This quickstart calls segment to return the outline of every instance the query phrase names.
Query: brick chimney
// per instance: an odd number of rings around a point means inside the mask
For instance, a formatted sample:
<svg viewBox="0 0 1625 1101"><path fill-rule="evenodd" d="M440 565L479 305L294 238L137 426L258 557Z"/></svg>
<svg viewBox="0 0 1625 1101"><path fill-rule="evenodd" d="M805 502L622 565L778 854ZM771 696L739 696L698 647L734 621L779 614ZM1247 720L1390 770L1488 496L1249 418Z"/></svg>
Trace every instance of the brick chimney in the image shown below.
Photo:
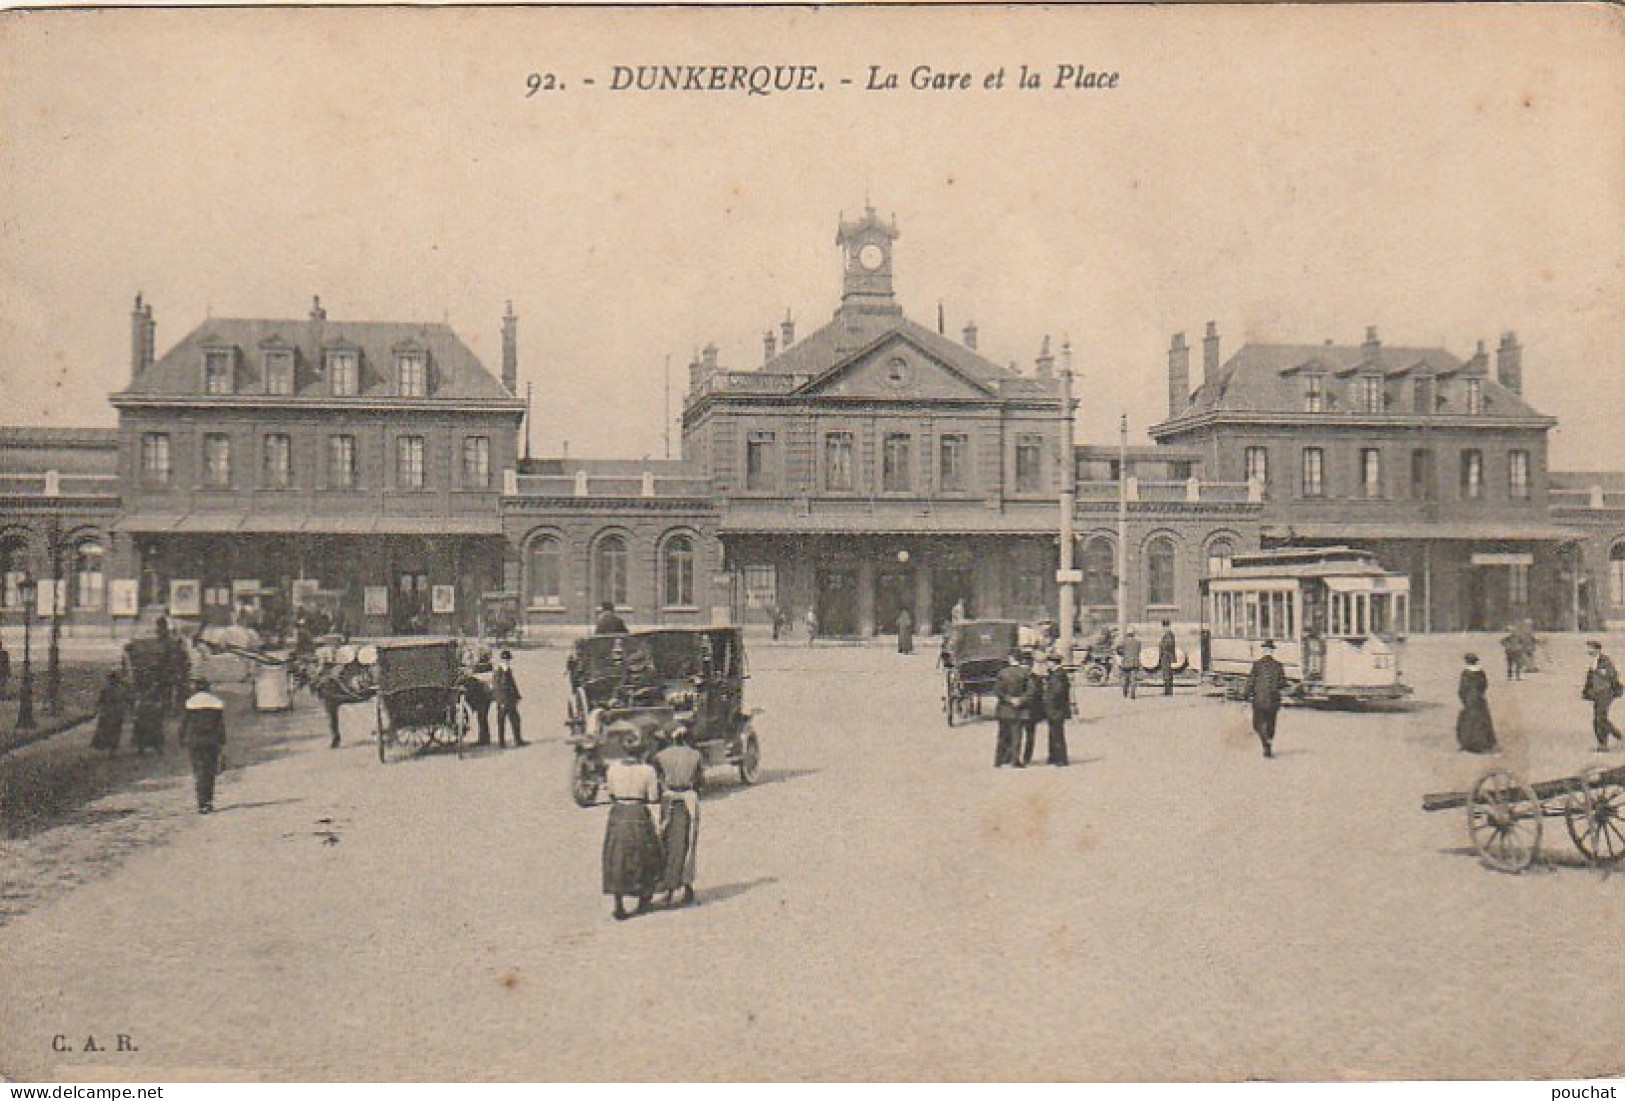
<svg viewBox="0 0 1625 1101"><path fill-rule="evenodd" d="M772 360L776 354L776 342L774 330L771 328L765 331L763 339L764 357L764 365Z"/></svg>
<svg viewBox="0 0 1625 1101"><path fill-rule="evenodd" d="M1468 362L1466 367L1471 371L1478 374L1485 374L1488 370L1489 358L1484 340L1480 340L1476 342L1474 354Z"/></svg>
<svg viewBox="0 0 1625 1101"><path fill-rule="evenodd" d="M1502 335L1497 353L1497 378L1501 385L1516 394L1521 394L1521 348L1514 332L1509 331Z"/></svg>
<svg viewBox="0 0 1625 1101"><path fill-rule="evenodd" d="M978 329L974 321L968 321L962 331L962 337L964 346L972 350L977 350L978 344Z"/></svg>
<svg viewBox="0 0 1625 1101"><path fill-rule="evenodd" d="M1168 410L1170 418L1177 416L1188 402L1190 391L1190 349L1186 342L1184 332L1173 334L1168 351Z"/></svg>
<svg viewBox="0 0 1625 1101"><path fill-rule="evenodd" d="M510 394L516 394L518 361L517 348L517 320L511 300L506 303L505 313L502 318L501 332L502 348L501 381Z"/></svg>
<svg viewBox="0 0 1625 1101"><path fill-rule="evenodd" d="M785 319L780 325L782 349L788 350L795 340L795 324L791 312L787 310Z"/></svg>
<svg viewBox="0 0 1625 1101"><path fill-rule="evenodd" d="M1035 360L1036 377L1040 379L1054 379L1054 358L1051 352L1050 338L1047 333L1043 339L1039 354Z"/></svg>
<svg viewBox="0 0 1625 1101"><path fill-rule="evenodd" d="M1213 381L1217 376L1220 366L1220 340L1217 328L1216 321L1209 320L1206 324L1205 334L1203 339L1204 357L1203 363L1204 381Z"/></svg>
<svg viewBox="0 0 1625 1101"><path fill-rule="evenodd" d="M703 366L708 373L713 372L717 369L718 361L718 350L714 343L708 343L701 352Z"/></svg>
<svg viewBox="0 0 1625 1101"><path fill-rule="evenodd" d="M131 345L130 358L131 382L135 381L152 362L152 336L154 325L151 319L151 307L143 303L143 294L137 293L131 315Z"/></svg>
<svg viewBox="0 0 1625 1101"><path fill-rule="evenodd" d="M316 322L326 321L327 316L326 310L320 303L319 296L313 296L313 301L309 316L311 321Z"/></svg>
<svg viewBox="0 0 1625 1101"><path fill-rule="evenodd" d="M1380 354L1381 344L1378 334L1378 328L1374 325L1369 325L1366 329L1365 338L1361 348L1363 360L1376 360Z"/></svg>

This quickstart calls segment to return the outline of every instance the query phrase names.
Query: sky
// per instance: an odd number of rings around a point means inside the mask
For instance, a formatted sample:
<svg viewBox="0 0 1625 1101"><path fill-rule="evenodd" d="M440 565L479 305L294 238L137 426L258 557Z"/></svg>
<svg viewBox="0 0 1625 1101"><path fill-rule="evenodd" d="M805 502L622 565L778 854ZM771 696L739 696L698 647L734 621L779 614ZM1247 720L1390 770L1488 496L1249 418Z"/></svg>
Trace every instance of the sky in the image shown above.
<svg viewBox="0 0 1625 1101"><path fill-rule="evenodd" d="M302 318L317 294L333 319L449 321L494 372L505 302L519 315L521 383L534 383L536 453L636 457L663 455L667 360L675 415L693 351L714 341L725 366L758 366L764 330L792 311L802 336L829 319L841 290L835 227L869 203L898 222L897 293L911 317L934 326L940 302L950 335L974 319L984 355L1029 371L1044 335L1070 339L1081 384L1080 442L1111 443L1124 412L1136 443L1165 412L1168 337L1217 322L1225 357L1247 340L1358 343L1370 324L1391 344L1443 346L1461 356L1513 329L1524 346L1525 396L1559 421L1551 461L1561 469L1625 469L1625 434L1617 430L1625 314L1625 16L1598 5L1393 6L686 10L441 9L37 12L0 14L0 424L114 424L106 396L129 379L129 308L137 290L153 305L160 355L210 315ZM615 65L814 65L823 89L758 96L734 91L615 91ZM1119 75L1111 89L1053 88L1059 65ZM919 66L972 76L970 89L909 89ZM901 76L898 90L868 90L870 66ZM1022 64L1041 75L1039 89L1014 87ZM530 73L563 86L526 92Z"/></svg>

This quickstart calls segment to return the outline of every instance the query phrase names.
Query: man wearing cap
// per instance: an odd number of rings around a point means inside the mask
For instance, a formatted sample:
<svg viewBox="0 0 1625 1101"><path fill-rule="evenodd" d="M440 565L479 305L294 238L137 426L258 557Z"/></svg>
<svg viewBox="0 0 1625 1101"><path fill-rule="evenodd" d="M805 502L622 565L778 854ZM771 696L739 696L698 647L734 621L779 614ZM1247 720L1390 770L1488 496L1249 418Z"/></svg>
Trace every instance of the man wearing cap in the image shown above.
<svg viewBox="0 0 1625 1101"><path fill-rule="evenodd" d="M1177 658L1177 641L1169 620L1165 619L1161 621L1162 632L1158 644L1159 663L1164 695L1169 696L1173 695L1174 669Z"/></svg>
<svg viewBox="0 0 1625 1101"><path fill-rule="evenodd" d="M1025 767L1031 763L1035 747L1037 725L1045 716L1045 687L1049 671L1047 655L1042 651L1033 653L1028 689L1022 705L1021 738L1018 760L1020 766Z"/></svg>
<svg viewBox="0 0 1625 1101"><path fill-rule="evenodd" d="M1593 708L1593 730L1597 743L1596 752L1606 752L1610 738L1624 740L1619 729L1610 721L1609 712L1612 704L1623 692L1618 672L1598 641L1592 640L1586 644L1590 660L1581 696L1590 701Z"/></svg>
<svg viewBox="0 0 1625 1101"><path fill-rule="evenodd" d="M1261 740L1264 758L1272 758L1277 716L1281 707L1285 680L1284 669L1274 656L1274 642L1266 639L1262 644L1262 654L1251 666L1244 697L1252 702L1252 727Z"/></svg>
<svg viewBox="0 0 1625 1101"><path fill-rule="evenodd" d="M221 752L226 739L223 702L210 691L210 683L199 676L191 681L192 693L184 703L179 736L182 745L188 749L195 785L198 813L207 814L212 812L215 781L220 767Z"/></svg>
<svg viewBox="0 0 1625 1101"><path fill-rule="evenodd" d="M1122 690L1124 698L1135 699L1138 680L1141 672L1142 642L1137 638L1133 628L1127 628L1119 650L1122 678Z"/></svg>
<svg viewBox="0 0 1625 1101"><path fill-rule="evenodd" d="M1066 722L1072 713L1070 676L1057 655L1052 653L1049 673L1042 685L1043 706L1048 726L1048 749L1047 764L1054 766L1065 766L1069 764L1065 727Z"/></svg>
<svg viewBox="0 0 1625 1101"><path fill-rule="evenodd" d="M1007 666L997 674L994 685L997 698L996 715L998 726L998 740L996 745L995 768L1007 765L1021 766L1017 757L1025 703L1031 690L1031 675L1024 663L1020 649L1012 649L1009 653Z"/></svg>
<svg viewBox="0 0 1625 1101"><path fill-rule="evenodd" d="M521 697L511 665L512 655L510 650L502 649L493 674L491 695L496 705L496 727L499 748L506 748L506 734L511 724L514 745L518 747L529 744L522 738L519 705Z"/></svg>
<svg viewBox="0 0 1625 1101"><path fill-rule="evenodd" d="M697 847L700 819L699 791L703 785L703 755L689 744L690 732L685 725L677 725L670 733L670 743L655 754L653 763L661 782L663 821L661 832L664 850L664 865L660 885L669 906L678 890L683 892L682 906L693 903Z"/></svg>

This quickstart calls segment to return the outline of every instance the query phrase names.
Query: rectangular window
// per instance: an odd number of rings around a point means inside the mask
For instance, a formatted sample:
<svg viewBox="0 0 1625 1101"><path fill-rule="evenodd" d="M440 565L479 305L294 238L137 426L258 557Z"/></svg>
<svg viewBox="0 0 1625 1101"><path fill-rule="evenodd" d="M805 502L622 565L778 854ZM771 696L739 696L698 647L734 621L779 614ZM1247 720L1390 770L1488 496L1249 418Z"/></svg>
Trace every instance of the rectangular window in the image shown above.
<svg viewBox="0 0 1625 1101"><path fill-rule="evenodd" d="M1381 456L1381 449L1373 448L1361 449L1362 493L1366 499L1380 499L1383 495Z"/></svg>
<svg viewBox="0 0 1625 1101"><path fill-rule="evenodd" d="M1318 447L1308 447L1303 450L1302 459L1302 496L1316 498L1324 496L1323 472L1324 460L1324 450Z"/></svg>
<svg viewBox="0 0 1625 1101"><path fill-rule="evenodd" d="M769 565L747 565L743 567L743 577L745 604L747 608L758 609L771 609L777 607L778 597L776 578L776 566Z"/></svg>
<svg viewBox="0 0 1625 1101"><path fill-rule="evenodd" d="M967 464L969 449L969 435L949 433L941 436L939 444L939 489L946 492L960 492L968 489L968 475Z"/></svg>
<svg viewBox="0 0 1625 1101"><path fill-rule="evenodd" d="M1625 605L1625 554L1620 553L1620 548L1616 547L1610 556L1608 571L1610 604L1617 608Z"/></svg>
<svg viewBox="0 0 1625 1101"><path fill-rule="evenodd" d="M326 359L330 391L333 396L355 396L359 391L359 353L350 350L328 351Z"/></svg>
<svg viewBox="0 0 1625 1101"><path fill-rule="evenodd" d="M1267 486L1269 479L1268 454L1267 448L1260 446L1250 446L1245 449L1244 456L1245 476L1247 480L1256 482Z"/></svg>
<svg viewBox="0 0 1625 1101"><path fill-rule="evenodd" d="M1043 490L1042 466L1043 436L1025 434L1018 436L1016 446L1016 492L1035 493Z"/></svg>
<svg viewBox="0 0 1625 1101"><path fill-rule="evenodd" d="M400 397L424 397L427 393L427 358L420 354L401 355L397 360Z"/></svg>
<svg viewBox="0 0 1625 1101"><path fill-rule="evenodd" d="M397 439L397 485L402 488L420 489L425 487L425 438L420 436L402 436Z"/></svg>
<svg viewBox="0 0 1625 1101"><path fill-rule="evenodd" d="M883 467L882 486L884 492L908 492L911 488L911 436L904 433L889 433L884 436L882 462Z"/></svg>
<svg viewBox="0 0 1625 1101"><path fill-rule="evenodd" d="M1435 496L1434 453L1428 449L1416 449L1411 453L1411 498L1415 500L1428 501L1433 500Z"/></svg>
<svg viewBox="0 0 1625 1101"><path fill-rule="evenodd" d="M272 395L291 395L294 391L294 360L292 351L269 351L265 355L265 385L266 393Z"/></svg>
<svg viewBox="0 0 1625 1101"><path fill-rule="evenodd" d="M824 448L824 482L826 491L837 492L849 492L855 489L854 468L854 434L845 430L826 433Z"/></svg>
<svg viewBox="0 0 1625 1101"><path fill-rule="evenodd" d="M234 391L232 365L232 352L228 350L216 350L205 352L204 375L204 390L206 394L228 394Z"/></svg>
<svg viewBox="0 0 1625 1101"><path fill-rule="evenodd" d="M462 481L464 486L484 488L490 485L490 441L488 437L476 436L464 438L462 461Z"/></svg>
<svg viewBox="0 0 1625 1101"><path fill-rule="evenodd" d="M1360 411L1368 413L1378 413L1384 410L1384 383L1380 376L1368 375L1360 377L1357 381L1357 407Z"/></svg>
<svg viewBox="0 0 1625 1101"><path fill-rule="evenodd" d="M752 491L770 491L775 487L774 470L775 433L768 431L753 431L748 434L746 448L746 489Z"/></svg>
<svg viewBox="0 0 1625 1101"><path fill-rule="evenodd" d="M1460 487L1461 498L1465 500L1476 500L1482 498L1482 453L1478 450L1472 449L1461 452Z"/></svg>
<svg viewBox="0 0 1625 1101"><path fill-rule="evenodd" d="M1528 601L1529 566L1521 563L1514 563L1509 566L1509 589L1508 594L1510 603L1517 605L1526 605Z"/></svg>
<svg viewBox="0 0 1625 1101"><path fill-rule="evenodd" d="M1430 377L1420 377L1415 380L1413 390L1413 411L1418 414L1425 415L1430 415L1435 411L1434 380Z"/></svg>
<svg viewBox="0 0 1625 1101"><path fill-rule="evenodd" d="M348 434L329 436L328 458L329 484L332 488L351 489L356 486L356 457L354 436Z"/></svg>
<svg viewBox="0 0 1625 1101"><path fill-rule="evenodd" d="M203 440L203 447L205 484L211 487L220 488L229 487L231 483L231 471L230 438L223 434L206 434Z"/></svg>
<svg viewBox="0 0 1625 1101"><path fill-rule="evenodd" d="M1305 411L1311 413L1321 413L1324 408L1324 377L1319 375L1308 375L1306 380Z"/></svg>
<svg viewBox="0 0 1625 1101"><path fill-rule="evenodd" d="M269 434L264 437L263 446L263 472L262 485L267 488L276 489L287 489L291 484L291 439L285 434Z"/></svg>
<svg viewBox="0 0 1625 1101"><path fill-rule="evenodd" d="M1478 415L1483 413L1483 385L1481 379L1471 378L1465 381L1467 413L1471 415Z"/></svg>
<svg viewBox="0 0 1625 1101"><path fill-rule="evenodd" d="M1509 453L1509 496L1515 500L1526 500L1530 497L1529 468L1530 452L1523 450L1514 450Z"/></svg>
<svg viewBox="0 0 1625 1101"><path fill-rule="evenodd" d="M170 437L165 433L148 432L143 434L141 442L141 476L143 483L149 486L166 486L170 484L171 474Z"/></svg>

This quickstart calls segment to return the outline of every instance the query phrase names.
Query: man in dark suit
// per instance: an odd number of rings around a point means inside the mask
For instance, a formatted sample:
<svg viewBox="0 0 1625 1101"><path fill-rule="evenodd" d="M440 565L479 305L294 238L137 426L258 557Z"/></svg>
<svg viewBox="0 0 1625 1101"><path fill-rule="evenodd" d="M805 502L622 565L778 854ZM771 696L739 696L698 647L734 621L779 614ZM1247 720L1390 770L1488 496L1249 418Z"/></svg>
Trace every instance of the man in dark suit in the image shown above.
<svg viewBox="0 0 1625 1101"><path fill-rule="evenodd" d="M199 814L212 813L215 782L220 769L220 757L226 738L223 702L210 691L210 684L205 678L195 678L191 684L193 691L184 703L179 738L189 752Z"/></svg>
<svg viewBox="0 0 1625 1101"><path fill-rule="evenodd" d="M1045 716L1045 705L1044 690L1048 672L1047 656L1042 651L1033 655L1027 692L1022 703L1021 736L1017 765L1024 768L1031 763L1035 747L1037 725Z"/></svg>
<svg viewBox="0 0 1625 1101"><path fill-rule="evenodd" d="M623 618L618 615L612 602L606 601L601 604L595 623L594 633L599 635L628 634L628 628Z"/></svg>
<svg viewBox="0 0 1625 1101"><path fill-rule="evenodd" d="M505 748L507 730L511 724L515 747L527 745L521 734L519 703L521 697L511 666L512 652L504 648L500 654L493 675L492 696L496 705L496 722L499 747Z"/></svg>
<svg viewBox="0 0 1625 1101"><path fill-rule="evenodd" d="M1019 650L1011 650L1007 666L1000 671L995 679L995 690L997 698L996 715L998 726L998 738L995 757L995 768L1009 764L1019 766L1017 755L1025 704L1031 688L1031 674L1024 664Z"/></svg>
<svg viewBox="0 0 1625 1101"><path fill-rule="evenodd" d="M1048 725L1049 740L1047 762L1053 766L1065 766L1069 764L1065 725L1072 712L1069 674L1056 655L1052 655L1052 662L1049 673L1043 683L1043 706Z"/></svg>
<svg viewBox="0 0 1625 1101"><path fill-rule="evenodd" d="M1272 758L1277 716L1281 707L1286 681L1283 667L1274 657L1274 642L1267 640L1262 643L1262 654L1251 666L1244 697L1252 702L1253 729L1261 740L1264 758Z"/></svg>
<svg viewBox="0 0 1625 1101"><path fill-rule="evenodd" d="M1586 643L1590 661L1581 695L1593 705L1593 730L1597 743L1596 752L1607 752L1609 738L1624 740L1619 729L1610 721L1609 710L1614 700L1620 696L1622 688L1618 672L1609 658L1602 650L1601 643L1594 640Z"/></svg>
<svg viewBox="0 0 1625 1101"><path fill-rule="evenodd" d="M462 681L463 700L477 723L477 745L489 745L491 740L490 711L492 700L492 689L482 675L494 676L494 672L486 672L492 668L488 661L483 660L465 674Z"/></svg>
<svg viewBox="0 0 1625 1101"><path fill-rule="evenodd" d="M1173 695L1174 670L1177 654L1177 640L1168 620L1164 619L1161 623L1162 631L1159 641L1159 668L1162 676L1163 694L1167 696Z"/></svg>
<svg viewBox="0 0 1625 1101"><path fill-rule="evenodd" d="M1122 692L1125 698L1136 699L1136 689L1141 672L1142 642L1137 638L1133 628L1126 628L1119 650L1122 680Z"/></svg>

